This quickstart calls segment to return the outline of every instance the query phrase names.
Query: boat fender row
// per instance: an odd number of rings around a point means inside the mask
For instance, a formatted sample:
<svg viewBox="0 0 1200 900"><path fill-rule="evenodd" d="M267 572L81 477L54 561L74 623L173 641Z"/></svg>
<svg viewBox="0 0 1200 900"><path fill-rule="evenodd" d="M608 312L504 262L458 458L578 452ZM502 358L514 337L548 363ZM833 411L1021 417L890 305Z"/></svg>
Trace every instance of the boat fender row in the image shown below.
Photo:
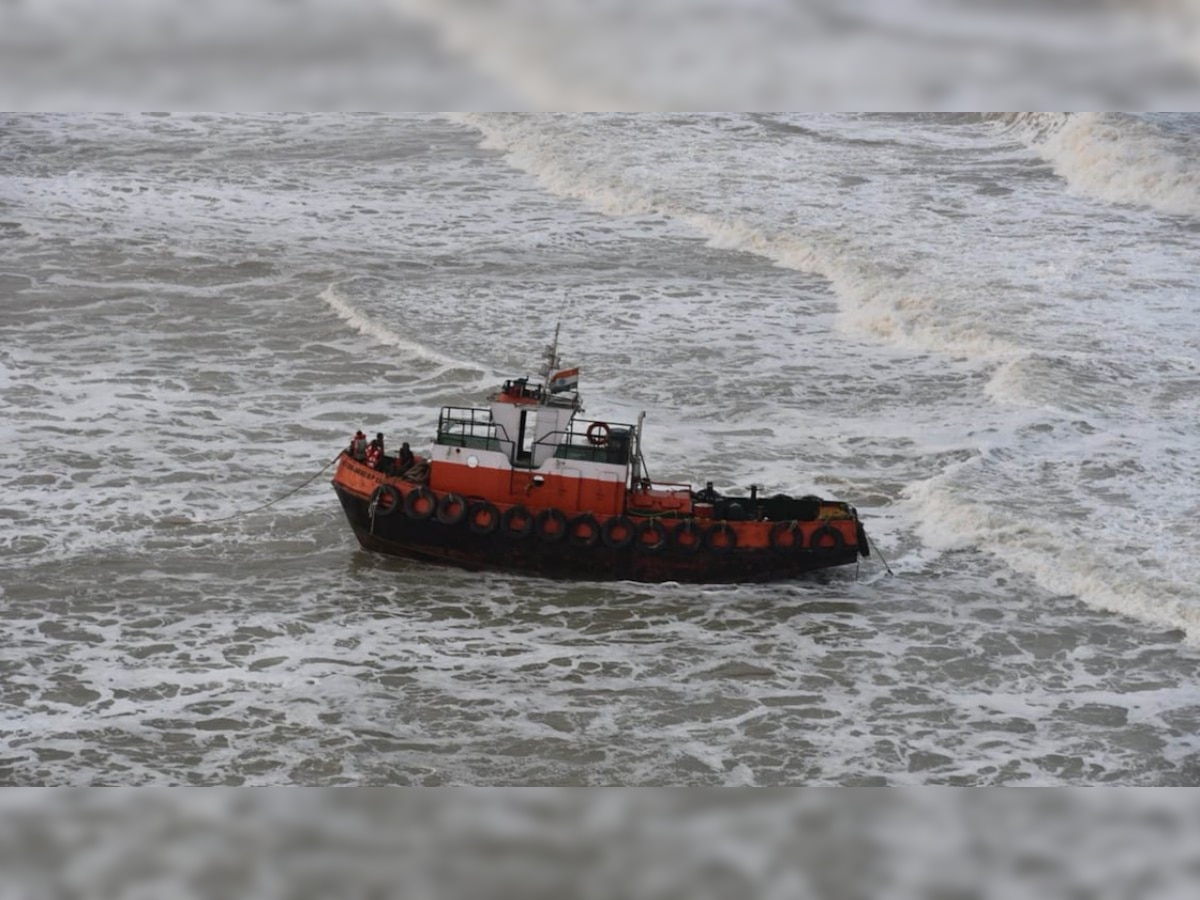
<svg viewBox="0 0 1200 900"><path fill-rule="evenodd" d="M784 521L774 525L769 533L770 544L773 549L780 552L788 552L804 548L804 536L795 521ZM826 551L839 551L845 547L845 539L841 532L826 523L814 530L808 540L808 549Z"/></svg>
<svg viewBox="0 0 1200 900"><path fill-rule="evenodd" d="M534 515L522 505L513 505L501 514L495 505L485 500L471 502L450 491L439 499L425 487L414 488L402 500L396 486L383 483L369 498L374 516L387 517L403 507L405 515L416 522L433 518L445 526L457 526L465 521L473 534L486 535L499 530L510 539L521 540L535 534L544 544L565 540L579 548L591 548L600 543L615 551L634 545L647 552L658 552L670 545L689 555L704 547L715 553L726 553L737 548L737 533L729 523L720 520L707 528L694 519L684 519L669 531L659 520L651 518L637 525L625 516L610 517L601 525L593 515L586 513L568 519L559 509L546 508ZM796 522L778 522L770 531L770 544L775 551L786 552L803 548L804 537ZM844 548L845 540L841 532L827 524L814 530L808 541L809 549L838 551ZM860 551L867 546L860 523L857 534Z"/></svg>

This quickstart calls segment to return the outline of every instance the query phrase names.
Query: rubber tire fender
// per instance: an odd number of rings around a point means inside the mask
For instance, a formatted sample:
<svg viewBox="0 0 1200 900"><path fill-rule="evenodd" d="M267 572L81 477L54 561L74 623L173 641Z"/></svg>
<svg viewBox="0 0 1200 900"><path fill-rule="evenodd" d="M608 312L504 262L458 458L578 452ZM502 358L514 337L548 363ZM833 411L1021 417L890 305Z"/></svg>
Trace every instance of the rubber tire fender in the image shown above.
<svg viewBox="0 0 1200 900"><path fill-rule="evenodd" d="M375 516L380 517L392 516L402 505L400 494L397 488L390 484L382 484L374 490L370 498L369 504L375 507ZM385 507L382 500L387 496L389 504Z"/></svg>
<svg viewBox="0 0 1200 900"><path fill-rule="evenodd" d="M784 553L804 548L804 536L796 521L782 521L775 524L769 533L770 543L773 550ZM791 544L785 543L784 534L792 535Z"/></svg>
<svg viewBox="0 0 1200 900"><path fill-rule="evenodd" d="M737 547L737 533L728 522L720 521L711 526L705 536L705 546L714 553L722 554L730 552ZM728 536L728 543L720 544L716 542L719 536Z"/></svg>
<svg viewBox="0 0 1200 900"><path fill-rule="evenodd" d="M809 540L809 548L815 551L838 551L844 548L845 544L845 540L841 532L828 525L822 525L813 532ZM822 546L820 542L824 537L833 537L833 546Z"/></svg>
<svg viewBox="0 0 1200 900"><path fill-rule="evenodd" d="M856 535L859 555L865 558L870 556L870 551L869 542L863 525L861 521L856 521Z"/></svg>
<svg viewBox="0 0 1200 900"><path fill-rule="evenodd" d="M567 523L564 514L556 508L547 508L540 511L535 518L535 531L539 539L546 543L555 543L563 539L567 533ZM547 525L550 521L555 521L557 528L553 531L547 531Z"/></svg>
<svg viewBox="0 0 1200 900"><path fill-rule="evenodd" d="M469 510L469 506L463 497L453 492L448 492L442 496L438 502L435 515L439 523L448 526L457 526L466 519Z"/></svg>
<svg viewBox="0 0 1200 900"><path fill-rule="evenodd" d="M515 540L522 540L534 532L534 516L522 505L518 504L510 507L501 515L501 529L506 536ZM519 518L524 524L515 528L513 522Z"/></svg>
<svg viewBox="0 0 1200 900"><path fill-rule="evenodd" d="M468 527L472 533L480 535L489 535L499 527L501 516L496 506L486 500L471 503L467 516ZM481 513L486 514L486 521L480 523L479 518Z"/></svg>
<svg viewBox="0 0 1200 900"><path fill-rule="evenodd" d="M590 548L596 545L600 538L601 529L598 522L594 516L588 513L584 513L574 517L568 522L566 530L569 542L574 546L584 548ZM586 536L577 535L576 530L579 526L587 526L588 532Z"/></svg>
<svg viewBox="0 0 1200 900"><path fill-rule="evenodd" d="M674 547L681 552L688 555L694 554L705 544L707 532L705 527L694 519L689 518L680 522L672 531L672 542ZM690 536L691 542L686 544L683 539L685 534Z"/></svg>
<svg viewBox="0 0 1200 900"><path fill-rule="evenodd" d="M637 529L629 518L622 516L615 516L607 519L601 529L601 539L605 546L614 550L624 549L633 543L637 535ZM614 531L619 528L624 529L624 537L619 538L614 536Z"/></svg>
<svg viewBox="0 0 1200 900"><path fill-rule="evenodd" d="M431 491L424 487L419 487L408 492L404 501L404 508L406 516L415 521L425 521L435 514L438 504L437 499ZM425 505L425 509L417 508L421 503Z"/></svg>
<svg viewBox="0 0 1200 900"><path fill-rule="evenodd" d="M668 535L664 526L657 519L650 519L639 526L637 531L636 546L641 550L652 553L658 552L665 548L668 542ZM644 538L652 531L656 536L656 540L652 543L647 543Z"/></svg>

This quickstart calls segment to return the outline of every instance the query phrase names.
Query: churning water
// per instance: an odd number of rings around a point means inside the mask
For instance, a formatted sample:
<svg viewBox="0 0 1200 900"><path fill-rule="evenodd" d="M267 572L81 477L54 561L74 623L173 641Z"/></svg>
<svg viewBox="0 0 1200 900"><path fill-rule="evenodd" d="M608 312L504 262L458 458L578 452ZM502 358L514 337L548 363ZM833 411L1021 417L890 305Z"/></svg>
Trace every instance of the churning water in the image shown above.
<svg viewBox="0 0 1200 900"><path fill-rule="evenodd" d="M0 121L0 446L6 473L0 498L1 780L21 784L987 784L1200 784L1200 324L1200 116L674 115L402 117L371 115L27 116ZM654 478L842 498L856 505L896 577L874 555L859 567L801 582L745 587L567 583L455 570L377 557L358 550L323 471L357 427L426 447L441 404L472 404L501 378L531 370L561 318L565 360L580 365L588 415L628 423L645 409L647 462Z"/></svg>

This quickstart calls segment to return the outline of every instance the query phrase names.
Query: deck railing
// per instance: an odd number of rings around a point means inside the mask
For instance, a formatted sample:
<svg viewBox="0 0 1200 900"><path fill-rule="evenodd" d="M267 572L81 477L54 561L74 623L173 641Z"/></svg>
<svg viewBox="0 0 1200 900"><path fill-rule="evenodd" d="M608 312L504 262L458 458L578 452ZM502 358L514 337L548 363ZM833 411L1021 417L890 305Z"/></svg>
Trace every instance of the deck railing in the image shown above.
<svg viewBox="0 0 1200 900"><path fill-rule="evenodd" d="M501 426L491 420L490 411L483 409L451 407L444 407L439 416L436 443L440 445L499 451L511 456L513 444Z"/></svg>
<svg viewBox="0 0 1200 900"><path fill-rule="evenodd" d="M608 423L607 441L597 445L588 435L588 429L596 423L587 420L576 420L569 431L556 431L548 433L535 442L538 446L553 447L553 458L628 465L635 453L635 426L622 423ZM515 445L501 425L493 421L489 410L463 407L444 407L439 415L436 441L438 445L498 451L515 461Z"/></svg>

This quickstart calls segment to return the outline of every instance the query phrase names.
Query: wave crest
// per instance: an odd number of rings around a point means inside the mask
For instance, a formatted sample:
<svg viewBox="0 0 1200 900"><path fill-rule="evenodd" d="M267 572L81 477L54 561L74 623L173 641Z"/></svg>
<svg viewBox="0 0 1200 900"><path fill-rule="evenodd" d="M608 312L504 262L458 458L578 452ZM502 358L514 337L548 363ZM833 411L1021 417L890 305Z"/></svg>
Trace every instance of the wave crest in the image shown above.
<svg viewBox="0 0 1200 900"><path fill-rule="evenodd" d="M1186 135L1173 134L1138 116L1110 113L1026 113L998 117L996 121L1035 150L1079 193L1107 202L1142 206L1172 215L1200 216L1200 143Z"/></svg>

